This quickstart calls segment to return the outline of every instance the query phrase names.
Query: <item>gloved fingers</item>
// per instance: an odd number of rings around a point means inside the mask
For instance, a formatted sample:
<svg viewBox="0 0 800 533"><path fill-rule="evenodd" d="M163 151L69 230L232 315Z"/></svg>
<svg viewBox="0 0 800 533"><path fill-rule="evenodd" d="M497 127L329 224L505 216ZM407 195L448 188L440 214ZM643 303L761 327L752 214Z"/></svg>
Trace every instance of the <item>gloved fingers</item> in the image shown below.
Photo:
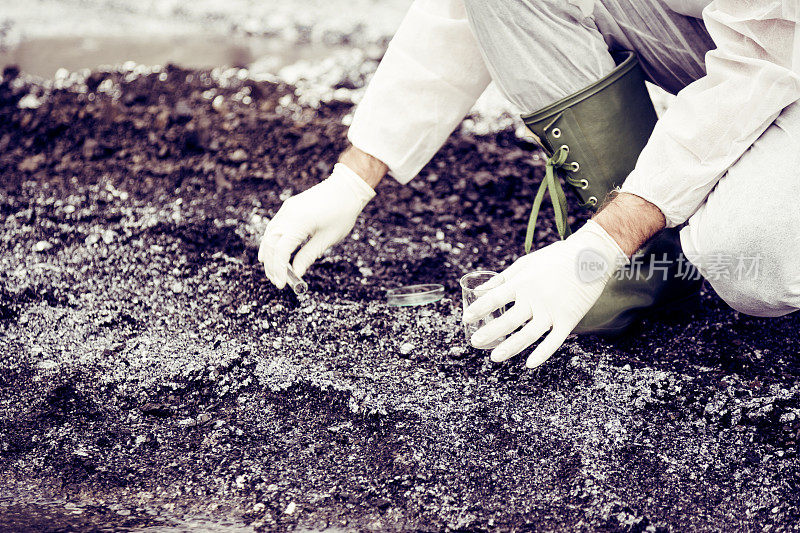
<svg viewBox="0 0 800 533"><path fill-rule="evenodd" d="M487 291L497 287L503 284L506 280L503 276L503 274L497 274L484 283L475 288L475 291Z"/></svg>
<svg viewBox="0 0 800 533"><path fill-rule="evenodd" d="M265 273L267 277L273 284L277 285L275 262L276 247L282 235L276 232L268 235L266 233L262 241L259 250L259 259L264 265Z"/></svg>
<svg viewBox="0 0 800 533"><path fill-rule="evenodd" d="M529 368L535 368L542 364L552 356L563 344L570 332L571 331L565 331L561 328L554 327L550 334L546 336L542 342L537 346L527 359L526 366Z"/></svg>
<svg viewBox="0 0 800 533"><path fill-rule="evenodd" d="M516 260L512 264L502 271L500 275L506 280L510 280L522 271L524 270L529 261L530 257L526 255Z"/></svg>
<svg viewBox="0 0 800 533"><path fill-rule="evenodd" d="M282 217L280 212L270 221L266 227L260 243L258 255L258 260L264 263L269 277L270 277L270 269L276 246L280 238L284 232L284 227L281 221Z"/></svg>
<svg viewBox="0 0 800 533"><path fill-rule="evenodd" d="M258 261L263 263L265 259L267 253L266 238L266 233L260 241L258 253L257 257Z"/></svg>
<svg viewBox="0 0 800 533"><path fill-rule="evenodd" d="M266 225L262 239L262 245L270 245L274 248L277 241L284 232L285 222L287 211L285 203L284 203L272 219ZM260 254L258 259L263 261L263 260Z"/></svg>
<svg viewBox="0 0 800 533"><path fill-rule="evenodd" d="M264 234L261 238L261 243L258 248L258 260L263 263L270 257L275 250L275 245L280 237L279 228L273 225L274 221L269 223L264 231Z"/></svg>
<svg viewBox="0 0 800 533"><path fill-rule="evenodd" d="M472 346L479 348L490 344L499 338L511 333L526 322L531 318L530 308L515 304L512 308L476 331L470 339Z"/></svg>
<svg viewBox="0 0 800 533"><path fill-rule="evenodd" d="M276 233L268 228L265 232L260 242L258 254L258 260L263 263L270 259L274 253L274 247L279 237Z"/></svg>
<svg viewBox="0 0 800 533"><path fill-rule="evenodd" d="M303 242L304 236L297 234L285 234L277 241L271 261L265 262L265 266L269 263L268 269L271 275L270 279L278 289L282 289L286 285L289 260L293 251Z"/></svg>
<svg viewBox="0 0 800 533"><path fill-rule="evenodd" d="M326 237L323 233L317 233L298 251L293 260L293 268L298 277L302 277L310 266L326 251L329 246L330 239Z"/></svg>
<svg viewBox="0 0 800 533"><path fill-rule="evenodd" d="M491 356L491 360L495 362L502 362L516 355L539 339L552 326L546 315L534 314L534 318L518 332L511 336L493 350Z"/></svg>
<svg viewBox="0 0 800 533"><path fill-rule="evenodd" d="M274 275L270 268L274 254L274 247L266 243L268 242L265 237L261 242L258 255L259 261L263 262L265 274L271 283L275 284L275 280Z"/></svg>
<svg viewBox="0 0 800 533"><path fill-rule="evenodd" d="M464 311L463 320L466 323L471 323L504 306L515 300L515 292L510 283L505 283L491 290L481 296Z"/></svg>

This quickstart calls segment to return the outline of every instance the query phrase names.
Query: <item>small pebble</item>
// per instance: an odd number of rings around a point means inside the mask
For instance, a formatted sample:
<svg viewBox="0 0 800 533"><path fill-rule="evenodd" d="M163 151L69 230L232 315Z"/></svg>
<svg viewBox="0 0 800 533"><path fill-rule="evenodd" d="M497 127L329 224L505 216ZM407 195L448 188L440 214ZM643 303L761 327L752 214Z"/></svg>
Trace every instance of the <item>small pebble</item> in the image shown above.
<svg viewBox="0 0 800 533"><path fill-rule="evenodd" d="M40 241L33 246L33 251L39 253L41 253L51 249L53 246L52 244L46 241Z"/></svg>
<svg viewBox="0 0 800 533"><path fill-rule="evenodd" d="M465 354L466 350L467 349L462 346L454 346L450 348L449 352L449 356L453 358L459 358L463 356Z"/></svg>
<svg viewBox="0 0 800 533"><path fill-rule="evenodd" d="M243 162L248 159L248 155L246 151L242 149L237 149L229 156L229 160L233 162Z"/></svg>
<svg viewBox="0 0 800 533"><path fill-rule="evenodd" d="M215 111L219 112L223 110L224 106L224 97L221 95L217 95L212 102L212 107Z"/></svg>
<svg viewBox="0 0 800 533"><path fill-rule="evenodd" d="M410 353L414 350L414 344L413 344L409 342L402 344L400 347L400 353L404 355L406 355Z"/></svg>
<svg viewBox="0 0 800 533"><path fill-rule="evenodd" d="M296 503L294 502L290 502L287 506L285 510L285 514L289 515L293 515L296 510Z"/></svg>
<svg viewBox="0 0 800 533"><path fill-rule="evenodd" d="M87 457L89 456L89 452L84 448L83 447L79 447L74 450L73 454L82 457Z"/></svg>

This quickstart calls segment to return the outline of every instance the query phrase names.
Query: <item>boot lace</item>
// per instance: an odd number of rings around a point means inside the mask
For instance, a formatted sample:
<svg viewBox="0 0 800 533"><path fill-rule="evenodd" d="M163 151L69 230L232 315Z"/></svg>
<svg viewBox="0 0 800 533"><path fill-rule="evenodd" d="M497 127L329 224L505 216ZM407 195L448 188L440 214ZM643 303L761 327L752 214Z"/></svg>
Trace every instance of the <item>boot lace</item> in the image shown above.
<svg viewBox="0 0 800 533"><path fill-rule="evenodd" d="M568 237L572 232L568 222L568 212L566 196L560 182L556 177L556 170L561 169L576 171L578 167L574 163L566 164L569 152L569 146L561 145L546 162L545 169L545 176L540 185L534 200L527 228L525 240L525 252L529 253L531 251L536 224L545 192L548 191L553 205L557 231L562 239ZM568 184L578 188L585 188L589 184L583 179L577 179L565 173L564 179ZM587 208L595 205L596 201L591 200L580 204L580 208Z"/></svg>

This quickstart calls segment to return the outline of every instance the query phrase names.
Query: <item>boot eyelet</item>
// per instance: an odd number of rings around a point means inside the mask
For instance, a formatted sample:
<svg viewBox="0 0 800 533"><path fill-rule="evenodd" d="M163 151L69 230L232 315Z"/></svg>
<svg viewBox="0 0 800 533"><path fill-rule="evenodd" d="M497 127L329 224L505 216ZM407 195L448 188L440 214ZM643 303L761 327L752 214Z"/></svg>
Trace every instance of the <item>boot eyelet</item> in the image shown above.
<svg viewBox="0 0 800 533"><path fill-rule="evenodd" d="M581 179L581 184L580 188L583 190L587 189L589 185L589 182L585 179Z"/></svg>
<svg viewBox="0 0 800 533"><path fill-rule="evenodd" d="M559 147L559 151L560 149L564 149L567 155L568 155L570 150L568 145L562 145Z"/></svg>
<svg viewBox="0 0 800 533"><path fill-rule="evenodd" d="M594 196L592 196L588 199L587 203L592 206L594 206L598 203L598 199Z"/></svg>
<svg viewBox="0 0 800 533"><path fill-rule="evenodd" d="M577 172L580 170L580 166L578 162L575 162L571 163L571 171L573 172Z"/></svg>
<svg viewBox="0 0 800 533"><path fill-rule="evenodd" d="M552 136L555 138L560 138L561 136L561 130L558 128L554 128L552 131Z"/></svg>

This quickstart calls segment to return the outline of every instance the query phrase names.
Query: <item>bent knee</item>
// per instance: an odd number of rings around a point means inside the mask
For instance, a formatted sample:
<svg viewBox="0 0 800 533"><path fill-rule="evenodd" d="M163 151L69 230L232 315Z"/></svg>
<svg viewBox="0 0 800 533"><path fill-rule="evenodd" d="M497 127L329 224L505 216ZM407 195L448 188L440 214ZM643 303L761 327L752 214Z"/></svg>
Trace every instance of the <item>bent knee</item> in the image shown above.
<svg viewBox="0 0 800 533"><path fill-rule="evenodd" d="M796 257L785 249L778 250L767 248L756 249L748 248L747 250L706 253L690 259L718 294L731 308L748 315L766 317L775 317L784 315L800 309L800 267Z"/></svg>
<svg viewBox="0 0 800 533"><path fill-rule="evenodd" d="M744 314L762 317L776 317L785 315L800 309L800 283L788 283L782 279L744 280L731 279L721 280L709 280L709 282L717 293L730 307Z"/></svg>
<svg viewBox="0 0 800 533"><path fill-rule="evenodd" d="M800 139L800 103L788 106L775 121L753 144L720 180L681 232L681 243L685 254L726 302L741 312L758 316L779 316L800 309L800 212L797 208L797 199L800 195L800 154L796 148ZM755 264L752 270L735 268L743 259ZM713 261L725 256L731 264L714 267Z"/></svg>
<svg viewBox="0 0 800 533"><path fill-rule="evenodd" d="M753 232L738 231L728 232L719 227L713 238L699 238L697 233L685 228L681 233L681 241L686 257L698 270L722 299L732 308L742 313L754 316L771 317L781 316L800 309L800 250L786 245L785 240L768 238L756 228L750 228L762 238L754 237Z"/></svg>

